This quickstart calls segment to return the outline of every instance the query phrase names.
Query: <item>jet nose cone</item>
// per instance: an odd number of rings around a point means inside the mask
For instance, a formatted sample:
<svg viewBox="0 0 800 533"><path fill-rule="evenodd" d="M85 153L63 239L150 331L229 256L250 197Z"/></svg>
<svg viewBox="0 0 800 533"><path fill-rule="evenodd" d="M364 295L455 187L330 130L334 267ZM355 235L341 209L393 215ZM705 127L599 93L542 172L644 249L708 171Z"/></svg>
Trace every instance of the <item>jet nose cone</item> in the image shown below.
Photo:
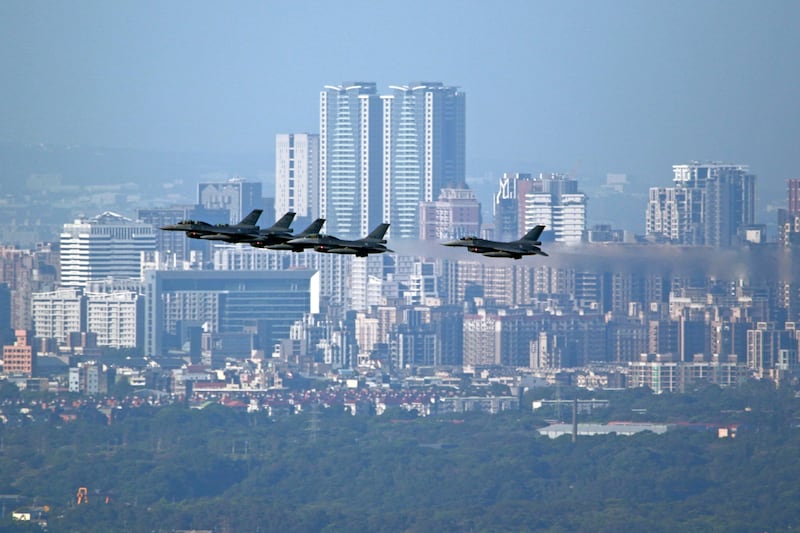
<svg viewBox="0 0 800 533"><path fill-rule="evenodd" d="M453 241L450 241L442 243L442 245L447 246L453 247L458 246L462 246L464 245L463 241L457 240Z"/></svg>

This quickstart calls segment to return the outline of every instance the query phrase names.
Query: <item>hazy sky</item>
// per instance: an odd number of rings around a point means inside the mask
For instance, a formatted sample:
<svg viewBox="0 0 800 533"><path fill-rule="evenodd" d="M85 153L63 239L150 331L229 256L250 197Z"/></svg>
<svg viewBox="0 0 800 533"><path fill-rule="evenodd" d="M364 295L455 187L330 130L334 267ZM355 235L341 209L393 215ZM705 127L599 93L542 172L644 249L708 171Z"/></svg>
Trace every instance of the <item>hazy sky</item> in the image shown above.
<svg viewBox="0 0 800 533"><path fill-rule="evenodd" d="M620 171L646 183L669 185L672 165L697 159L749 164L764 190L785 190L784 179L800 176L797 152L800 139L800 1L602 0L537 2L533 0L273 1L204 2L198 1L61 1L3 0L0 4L0 68L3 72L0 105L0 140L185 151L264 153L270 169L276 132L318 131L318 99L322 85L351 80L376 81L382 93L391 85L421 80L460 86L467 94L468 174L509 171L566 171L593 178Z"/></svg>

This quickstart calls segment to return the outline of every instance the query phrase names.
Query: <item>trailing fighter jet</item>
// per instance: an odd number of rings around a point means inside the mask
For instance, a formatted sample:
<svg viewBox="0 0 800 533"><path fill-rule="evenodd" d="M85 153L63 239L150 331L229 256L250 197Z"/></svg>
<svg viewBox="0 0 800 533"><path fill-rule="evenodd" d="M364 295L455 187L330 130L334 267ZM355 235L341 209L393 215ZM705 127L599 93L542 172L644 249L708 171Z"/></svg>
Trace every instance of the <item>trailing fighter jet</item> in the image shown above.
<svg viewBox="0 0 800 533"><path fill-rule="evenodd" d="M267 228L260 229L256 228L256 232L243 236L234 242L251 244L251 246L262 247L268 244L284 242L292 238L292 231L291 224L296 214L295 212L290 211L285 213L282 217L271 226ZM217 239L211 236L204 237L202 238L213 240L226 240L224 239Z"/></svg>
<svg viewBox="0 0 800 533"><path fill-rule="evenodd" d="M203 221L185 220L179 222L175 224L163 226L160 229L167 231L184 231L189 238L214 240L221 240L229 242L239 242L248 235L252 236L258 232L259 228L256 223L263 210L259 209L254 209L237 224L217 224L213 225Z"/></svg>
<svg viewBox="0 0 800 533"><path fill-rule="evenodd" d="M465 247L471 252L480 254L489 257L503 257L517 259L527 255L540 255L547 256L549 255L540 249L541 243L538 239L544 229L545 225L537 225L527 233L520 239L508 242L487 240L471 236L463 237L459 240L442 243L444 246L461 247Z"/></svg>
<svg viewBox="0 0 800 533"><path fill-rule="evenodd" d="M325 218L318 218L311 223L305 230L296 235L289 234L286 238L282 235L278 236L273 235L271 239L273 242L259 240L248 243L252 246L259 248L266 248L274 250L290 250L294 252L302 252L307 248L312 246L296 245L287 244L289 240L301 238L319 234L320 231L325 222Z"/></svg>
<svg viewBox="0 0 800 533"><path fill-rule="evenodd" d="M334 236L328 235L317 234L290 240L286 244L293 246L299 245L305 248L312 248L318 252L326 253L349 254L359 257L365 257L372 253L394 252L385 246L387 241L383 238L390 224L386 223L381 223L371 232L365 237L361 239L349 240L340 239Z"/></svg>

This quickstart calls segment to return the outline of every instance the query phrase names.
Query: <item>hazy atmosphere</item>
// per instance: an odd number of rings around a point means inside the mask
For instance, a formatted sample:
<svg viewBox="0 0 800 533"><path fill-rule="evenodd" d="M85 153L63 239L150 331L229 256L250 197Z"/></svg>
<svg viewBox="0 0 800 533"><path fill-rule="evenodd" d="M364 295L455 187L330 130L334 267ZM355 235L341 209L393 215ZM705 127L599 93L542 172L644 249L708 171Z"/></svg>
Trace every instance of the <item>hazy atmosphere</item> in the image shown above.
<svg viewBox="0 0 800 533"><path fill-rule="evenodd" d="M800 97L800 0L533 0L279 1L131 0L0 0L0 506L0 532L428 532L800 531Z"/></svg>
<svg viewBox="0 0 800 533"><path fill-rule="evenodd" d="M571 172L586 183L604 179L606 172L625 173L639 187L670 183L672 165L696 159L746 164L758 175L761 199L783 195L785 179L796 176L796 142L800 135L800 104L794 93L800 82L796 52L800 47L800 3L789 1L680 1L656 3L634 1L562 2L407 1L402 4L370 1L320 2L237 2L229 6L214 2L58 2L25 0L0 3L0 68L5 72L0 110L0 141L142 149L151 151L238 154L260 161L260 177L268 181L273 173L274 134L283 131L318 131L318 95L323 85L351 80L375 81L384 90L392 84L434 80L461 87L467 94L467 174L472 180L512 170Z"/></svg>

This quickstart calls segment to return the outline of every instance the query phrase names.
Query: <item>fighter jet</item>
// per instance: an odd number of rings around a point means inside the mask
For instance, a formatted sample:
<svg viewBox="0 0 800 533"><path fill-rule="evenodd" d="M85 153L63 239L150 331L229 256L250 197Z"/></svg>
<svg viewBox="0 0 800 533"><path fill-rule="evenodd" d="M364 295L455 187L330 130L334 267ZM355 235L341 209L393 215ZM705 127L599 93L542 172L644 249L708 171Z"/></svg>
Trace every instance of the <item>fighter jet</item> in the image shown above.
<svg viewBox="0 0 800 533"><path fill-rule="evenodd" d="M291 224L296 214L295 212L290 211L285 213L282 217L271 226L267 228L257 229L255 233L241 237L237 242L242 243L246 243L256 247L263 247L270 244L285 242L293 237ZM209 239L213 237L203 237Z"/></svg>
<svg viewBox="0 0 800 533"><path fill-rule="evenodd" d="M345 240L329 235L316 234L290 240L286 244L293 246L299 245L308 248L312 248L318 252L326 253L349 254L359 257L365 257L372 253L394 252L385 246L387 241L383 238L390 224L386 223L381 223L371 232L365 237L361 239L351 240Z"/></svg>
<svg viewBox="0 0 800 533"><path fill-rule="evenodd" d="M302 238L318 234L325 222L325 218L319 218L314 221L303 231L296 235L289 235L285 239L283 235L272 237L273 242L259 240L249 243L251 246L259 248L266 248L274 250L289 250L295 252L302 252L307 248L312 246L296 245L287 244L289 240Z"/></svg>
<svg viewBox="0 0 800 533"><path fill-rule="evenodd" d="M226 240L218 236L227 233L231 239L229 242L234 242L235 236L256 233L259 227L255 225L262 212L262 209L255 209L237 224L219 224L213 225L203 221L188 220L184 220L177 223L160 227L161 230L170 231L184 231L187 237L197 239L202 239L212 235L216 236L210 240Z"/></svg>
<svg viewBox="0 0 800 533"><path fill-rule="evenodd" d="M538 239L545 227L544 225L537 225L527 233L520 239L508 242L487 240L472 236L463 237L458 240L442 243L444 246L461 247L465 247L471 252L480 254L489 257L501 257L519 259L523 256L530 255L540 255L547 256L549 255L540 249L541 243Z"/></svg>
<svg viewBox="0 0 800 533"><path fill-rule="evenodd" d="M213 231L199 237L201 239L227 242L234 243L248 242L257 236L259 232L259 228L256 224L263 210L259 209L255 209L237 224L218 224L213 227Z"/></svg>

